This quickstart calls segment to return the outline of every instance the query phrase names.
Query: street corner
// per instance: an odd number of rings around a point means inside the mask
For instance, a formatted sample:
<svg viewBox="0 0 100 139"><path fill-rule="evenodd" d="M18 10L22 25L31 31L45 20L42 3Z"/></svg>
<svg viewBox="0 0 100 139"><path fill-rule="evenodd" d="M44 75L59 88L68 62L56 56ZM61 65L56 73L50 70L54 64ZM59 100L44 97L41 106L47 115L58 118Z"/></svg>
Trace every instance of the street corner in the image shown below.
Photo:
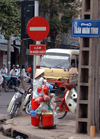
<svg viewBox="0 0 100 139"><path fill-rule="evenodd" d="M11 136L11 132L12 124L6 124L8 125L3 124L1 127L1 131L3 134L3 135L7 136Z"/></svg>
<svg viewBox="0 0 100 139"><path fill-rule="evenodd" d="M14 118L13 119L13 125L15 126L19 125L20 126L27 126L31 125L31 119L30 115L20 115L22 116L18 116Z"/></svg>

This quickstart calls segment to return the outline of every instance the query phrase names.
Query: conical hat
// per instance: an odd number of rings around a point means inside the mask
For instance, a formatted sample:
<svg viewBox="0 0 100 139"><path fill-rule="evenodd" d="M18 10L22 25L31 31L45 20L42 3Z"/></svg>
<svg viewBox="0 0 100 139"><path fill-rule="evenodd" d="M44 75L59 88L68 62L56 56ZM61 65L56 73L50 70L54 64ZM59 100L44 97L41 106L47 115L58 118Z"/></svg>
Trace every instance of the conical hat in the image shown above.
<svg viewBox="0 0 100 139"><path fill-rule="evenodd" d="M36 78L42 74L43 72L44 74L45 69L36 69L35 75L34 78Z"/></svg>
<svg viewBox="0 0 100 139"><path fill-rule="evenodd" d="M70 75L74 74L78 74L77 68L72 68L69 70L69 74L72 74Z"/></svg>

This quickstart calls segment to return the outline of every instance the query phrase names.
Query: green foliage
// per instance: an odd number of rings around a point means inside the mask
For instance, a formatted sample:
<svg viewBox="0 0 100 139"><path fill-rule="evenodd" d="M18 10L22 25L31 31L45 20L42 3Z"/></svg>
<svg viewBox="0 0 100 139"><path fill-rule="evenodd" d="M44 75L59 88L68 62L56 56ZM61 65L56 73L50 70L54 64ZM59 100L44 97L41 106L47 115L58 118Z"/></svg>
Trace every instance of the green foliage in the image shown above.
<svg viewBox="0 0 100 139"><path fill-rule="evenodd" d="M75 16L77 12L75 5L74 7L75 0L39 0L40 6L40 12L42 16L48 20L50 27L50 31L49 35L51 40L51 43L55 43L58 35L62 33L68 33L66 32L70 30L68 29L70 29L73 16Z"/></svg>
<svg viewBox="0 0 100 139"><path fill-rule="evenodd" d="M10 35L13 34L16 36L20 34L21 30L20 32L21 26L21 12L18 8L18 5L16 4L16 0L4 0L0 1L0 21L1 31L4 35L5 34L6 39L9 40Z"/></svg>

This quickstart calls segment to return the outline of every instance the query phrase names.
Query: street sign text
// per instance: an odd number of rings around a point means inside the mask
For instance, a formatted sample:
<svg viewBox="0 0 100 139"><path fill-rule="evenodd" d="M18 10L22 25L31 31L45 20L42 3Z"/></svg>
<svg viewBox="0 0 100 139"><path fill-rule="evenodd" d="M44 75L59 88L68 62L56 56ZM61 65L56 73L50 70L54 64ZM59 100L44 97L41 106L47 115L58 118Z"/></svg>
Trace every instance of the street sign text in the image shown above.
<svg viewBox="0 0 100 139"><path fill-rule="evenodd" d="M45 55L46 53L46 45L41 44L43 45L40 44L38 45L30 45L30 55Z"/></svg>
<svg viewBox="0 0 100 139"><path fill-rule="evenodd" d="M72 20L72 26L71 35L74 37L99 37L100 35L100 20Z"/></svg>

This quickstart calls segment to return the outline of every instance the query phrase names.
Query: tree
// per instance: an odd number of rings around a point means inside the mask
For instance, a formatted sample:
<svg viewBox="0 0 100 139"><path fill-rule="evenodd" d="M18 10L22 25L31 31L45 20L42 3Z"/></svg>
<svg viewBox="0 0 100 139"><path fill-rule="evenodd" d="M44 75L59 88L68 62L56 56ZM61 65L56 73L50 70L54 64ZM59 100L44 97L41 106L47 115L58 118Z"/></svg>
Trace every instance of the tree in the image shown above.
<svg viewBox="0 0 100 139"><path fill-rule="evenodd" d="M57 44L57 39L60 34L61 36L61 33L67 33L71 27L71 24L73 16L75 16L77 12L75 5L75 0L42 0L38 1L40 2L40 12L42 16L48 20L50 27L50 33L49 31L50 40L53 48L54 47L55 47L56 42Z"/></svg>
<svg viewBox="0 0 100 139"><path fill-rule="evenodd" d="M3 33L4 34L6 39L8 40L7 54L7 58L8 64L7 62L8 71L10 71L10 41L11 35L18 36L19 36L19 35L21 32L21 12L18 8L18 6L16 2L16 0L1 0L0 3L0 19L1 33Z"/></svg>

